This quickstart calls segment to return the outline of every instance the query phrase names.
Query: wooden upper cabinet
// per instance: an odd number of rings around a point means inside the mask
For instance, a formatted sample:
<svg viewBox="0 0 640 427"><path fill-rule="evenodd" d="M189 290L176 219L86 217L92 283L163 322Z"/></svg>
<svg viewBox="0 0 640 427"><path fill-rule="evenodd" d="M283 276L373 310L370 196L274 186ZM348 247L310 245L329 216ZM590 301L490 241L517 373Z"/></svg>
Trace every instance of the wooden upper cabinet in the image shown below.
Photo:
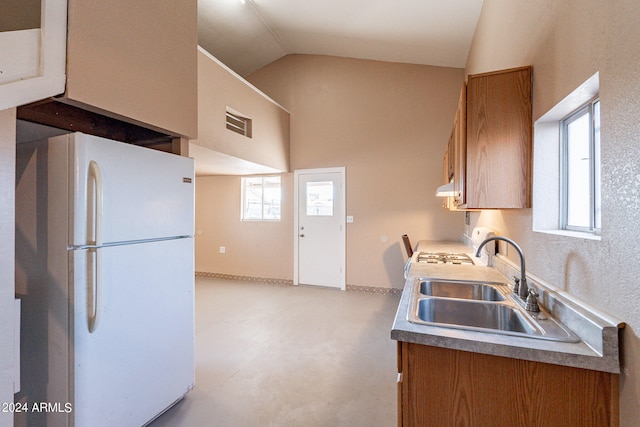
<svg viewBox="0 0 640 427"><path fill-rule="evenodd" d="M442 184L448 184L453 180L454 176L454 155L455 133L455 127L452 131L450 138L447 145L447 149L443 158L443 177ZM451 210L455 210L456 208L454 201L452 197L444 197L442 206L447 209Z"/></svg>
<svg viewBox="0 0 640 427"><path fill-rule="evenodd" d="M148 0L68 0L67 75L66 93L59 101L90 111L129 122L170 135L194 138L197 134L197 0L176 0L159 2Z"/></svg>
<svg viewBox="0 0 640 427"><path fill-rule="evenodd" d="M531 191L532 109L531 105L532 73L531 66L469 76L467 85L466 150L466 199L464 208L470 209L509 208L528 208L531 204Z"/></svg>
<svg viewBox="0 0 640 427"><path fill-rule="evenodd" d="M466 94L467 90L466 85L464 82L459 96L458 107L454 121L453 162L454 198L454 205L457 207L463 207L466 202L466 196L465 185L466 181L467 133L467 98Z"/></svg>

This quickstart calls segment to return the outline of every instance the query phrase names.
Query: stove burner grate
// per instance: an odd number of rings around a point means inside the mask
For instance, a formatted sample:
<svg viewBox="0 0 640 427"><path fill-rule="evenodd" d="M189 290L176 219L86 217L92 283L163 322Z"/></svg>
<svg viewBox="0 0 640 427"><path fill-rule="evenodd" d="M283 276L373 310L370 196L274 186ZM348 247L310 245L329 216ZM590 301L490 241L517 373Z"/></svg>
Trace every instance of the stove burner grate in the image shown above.
<svg viewBox="0 0 640 427"><path fill-rule="evenodd" d="M461 253L430 252L420 252L417 257L417 262L421 263L438 264L472 265L474 264L471 258L467 254Z"/></svg>

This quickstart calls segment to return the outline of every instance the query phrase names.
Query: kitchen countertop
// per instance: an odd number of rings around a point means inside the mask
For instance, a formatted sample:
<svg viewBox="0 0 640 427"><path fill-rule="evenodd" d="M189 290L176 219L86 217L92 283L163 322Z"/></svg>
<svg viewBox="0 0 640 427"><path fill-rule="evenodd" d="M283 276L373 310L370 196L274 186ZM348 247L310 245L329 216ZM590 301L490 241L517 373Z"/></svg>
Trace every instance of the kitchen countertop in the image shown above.
<svg viewBox="0 0 640 427"><path fill-rule="evenodd" d="M420 241L412 258L411 264L391 332L391 338L400 341L540 362L615 373L620 373L618 329L625 325L599 315L586 307L582 307L574 301L566 300L567 294L560 295L551 288L547 289L535 283L537 288L553 301L554 310L560 307L562 318L561 323L568 327L582 339L579 343L559 342L540 339L464 330L445 327L416 324L407 321L407 315L416 279L422 278L466 280L512 283L496 269L486 265L487 255L483 256L484 262L475 257L474 250L460 242L452 242ZM419 252L442 252L465 253L473 258L475 265L430 264L415 262ZM562 321L569 318L570 325Z"/></svg>

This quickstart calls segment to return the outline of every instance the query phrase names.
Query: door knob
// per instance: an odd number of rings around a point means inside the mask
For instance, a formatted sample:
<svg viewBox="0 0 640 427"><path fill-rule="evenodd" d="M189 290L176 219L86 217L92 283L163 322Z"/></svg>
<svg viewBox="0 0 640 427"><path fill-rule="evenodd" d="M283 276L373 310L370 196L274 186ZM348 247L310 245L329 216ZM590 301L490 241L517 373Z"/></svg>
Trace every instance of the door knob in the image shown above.
<svg viewBox="0 0 640 427"><path fill-rule="evenodd" d="M304 234L300 234L299 237L304 237L305 235Z"/></svg>

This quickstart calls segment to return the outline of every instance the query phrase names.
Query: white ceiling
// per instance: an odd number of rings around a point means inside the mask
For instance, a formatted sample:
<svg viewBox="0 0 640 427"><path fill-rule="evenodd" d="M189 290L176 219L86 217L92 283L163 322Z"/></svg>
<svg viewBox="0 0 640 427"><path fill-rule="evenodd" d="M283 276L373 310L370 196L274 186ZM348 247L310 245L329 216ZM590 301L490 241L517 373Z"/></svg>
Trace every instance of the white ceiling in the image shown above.
<svg viewBox="0 0 640 427"><path fill-rule="evenodd" d="M240 75L246 75L288 54L314 54L463 68L481 11L483 0L243 0L198 0L198 36L200 45Z"/></svg>
<svg viewBox="0 0 640 427"><path fill-rule="evenodd" d="M244 76L288 54L317 54L396 62L464 68L484 0L198 0L198 40L202 47L238 74ZM238 175L275 172L270 168L199 147L190 144L190 155L196 159L196 175Z"/></svg>

